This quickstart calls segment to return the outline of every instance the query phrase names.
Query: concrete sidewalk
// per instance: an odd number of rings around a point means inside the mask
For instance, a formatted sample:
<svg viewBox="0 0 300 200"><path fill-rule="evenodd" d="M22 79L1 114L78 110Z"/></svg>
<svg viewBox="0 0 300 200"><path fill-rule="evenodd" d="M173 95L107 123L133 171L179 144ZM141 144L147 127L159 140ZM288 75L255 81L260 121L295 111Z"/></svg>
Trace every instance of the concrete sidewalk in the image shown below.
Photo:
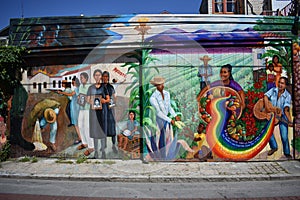
<svg viewBox="0 0 300 200"><path fill-rule="evenodd" d="M21 162L21 158L0 163L0 177L21 178L52 179L69 180L102 181L148 182L188 182L211 181L240 181L263 180L296 179L300 179L300 163L298 160L284 161L260 162L156 162L144 163L140 160L112 160L90 159L82 163L78 164L75 159L62 160L50 158L38 158L36 163L33 158L27 162Z"/></svg>

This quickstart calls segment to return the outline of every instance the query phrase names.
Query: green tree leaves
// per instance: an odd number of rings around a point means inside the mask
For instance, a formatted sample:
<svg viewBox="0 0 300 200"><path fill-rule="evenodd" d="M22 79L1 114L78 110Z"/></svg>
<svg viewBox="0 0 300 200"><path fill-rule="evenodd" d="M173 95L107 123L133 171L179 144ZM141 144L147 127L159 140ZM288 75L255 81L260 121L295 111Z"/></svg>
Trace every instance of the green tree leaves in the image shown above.
<svg viewBox="0 0 300 200"><path fill-rule="evenodd" d="M6 106L6 103L12 94L15 87L21 81L22 77L22 72L27 69L25 62L23 58L25 55L29 53L26 49L22 47L8 46L1 46L0 49L0 109L3 114L3 110Z"/></svg>

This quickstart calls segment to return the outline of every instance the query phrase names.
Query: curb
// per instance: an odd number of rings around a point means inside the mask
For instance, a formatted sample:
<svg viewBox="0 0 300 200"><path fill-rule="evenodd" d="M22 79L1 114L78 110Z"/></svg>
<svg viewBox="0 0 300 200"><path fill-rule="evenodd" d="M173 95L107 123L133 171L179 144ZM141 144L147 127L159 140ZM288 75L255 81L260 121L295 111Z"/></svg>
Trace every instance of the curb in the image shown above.
<svg viewBox="0 0 300 200"><path fill-rule="evenodd" d="M73 159L73 164L57 163L57 159L44 159L34 163L28 162L8 161L1 163L0 174L0 178L29 179L39 179L77 181L90 181L113 182L138 182L161 183L183 182L187 183L204 182L229 182L254 181L300 180L300 161L273 162L254 162L226 163L222 162L186 163L157 163L145 164L140 161L131 161L113 160L109 161L99 160L89 163L75 164Z"/></svg>
<svg viewBox="0 0 300 200"><path fill-rule="evenodd" d="M34 179L49 180L82 181L89 181L112 182L137 182L160 183L178 183L182 182L186 183L207 182L230 182L253 181L266 181L289 180L300 180L300 174L296 175L290 174L292 175L266 175L244 176L211 176L201 177L179 176L153 176L149 175L149 176L144 175L132 176L99 176L95 175L91 176L90 175L84 176L73 175L59 174L52 175L48 174L10 174L0 173L0 178L25 179Z"/></svg>

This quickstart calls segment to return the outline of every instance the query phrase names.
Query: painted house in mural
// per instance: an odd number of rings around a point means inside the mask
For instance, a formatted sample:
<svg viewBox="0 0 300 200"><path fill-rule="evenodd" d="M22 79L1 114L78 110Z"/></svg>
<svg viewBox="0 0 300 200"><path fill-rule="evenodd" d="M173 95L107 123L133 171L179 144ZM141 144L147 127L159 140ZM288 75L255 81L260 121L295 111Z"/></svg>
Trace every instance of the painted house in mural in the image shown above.
<svg viewBox="0 0 300 200"><path fill-rule="evenodd" d="M10 45L26 46L32 52L25 58L30 68L24 76L22 83L28 94L24 116L28 116L22 120L22 135L27 141L35 144L35 151L25 153L29 155L54 156L66 155L73 158L83 155L88 157L119 158L142 159L149 161L169 161L184 160L188 161L229 160L239 161L250 160L277 160L293 158L299 158L299 135L300 105L297 99L299 80L299 73L296 69L299 65L299 53L298 36L291 33L294 22L294 17L263 16L207 15L183 15L161 14L159 15L134 15L79 17L53 17L12 19L10 26ZM276 88L275 79L284 76L292 85L287 86L285 101L281 106L289 108L290 116L282 118L284 110L277 116L261 104L263 98L269 89ZM104 84L104 79L99 90L90 88L98 80L95 75L98 69L109 72L109 81L113 87ZM73 97L56 91L59 89L68 92L62 82L71 82L74 77L82 81L78 92L74 86L67 90ZM102 101L101 109L97 109L92 100L99 98L108 100L107 94L114 102ZM273 150L269 143L274 137L277 142L277 151ZM281 69L276 72L268 72L270 63ZM47 115L50 110L57 111L55 119ZM276 54L281 65L275 63L273 58ZM164 99L159 92L164 84ZM73 144L78 138L81 134L81 143ZM106 148L101 148L101 141L106 141ZM76 110L68 104L76 105L81 109ZM94 136L103 132L106 137ZM79 121L89 116L89 121ZM72 117L77 119L76 123L72 124ZM99 145L93 146L96 138ZM93 129L95 124L99 124L98 128ZM68 114L71 108L73 116ZM220 74L227 72L227 77ZM92 117L98 115L96 120Z"/></svg>

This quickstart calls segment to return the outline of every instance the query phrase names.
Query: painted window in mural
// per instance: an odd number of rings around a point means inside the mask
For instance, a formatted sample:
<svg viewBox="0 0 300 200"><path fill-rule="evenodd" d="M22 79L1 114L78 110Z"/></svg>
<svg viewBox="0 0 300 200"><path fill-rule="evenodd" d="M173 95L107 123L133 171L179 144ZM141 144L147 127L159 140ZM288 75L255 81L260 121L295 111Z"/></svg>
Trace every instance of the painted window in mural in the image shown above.
<svg viewBox="0 0 300 200"><path fill-rule="evenodd" d="M205 18L206 23L190 22L201 18L190 19L185 23L185 18L178 17L175 22L168 18L147 17L136 15L114 23L112 18L106 21L105 28L95 23L88 26L98 26L93 28L82 25L86 37L79 41L80 45L93 42L92 38L97 38L95 46L80 64L59 64L32 67L30 73L23 79L24 103L24 118L18 120L18 125L25 140L35 147L32 154L44 156L61 156L72 157L140 159L147 161L233 161L258 160L278 160L299 157L295 144L293 119L295 110L292 84L295 79L292 72L294 63L299 57L299 46L289 38L268 33L260 20L236 18L236 22L225 26L216 26L215 18ZM45 26L39 24L34 31L37 37L28 44L42 48L52 46L68 46L74 44L71 35L79 34L77 28L73 30L65 25ZM234 12L234 1L221 1L222 8ZM268 31L270 21L265 21ZM52 40L44 36L52 34ZM153 21L160 21L159 27Z"/></svg>

